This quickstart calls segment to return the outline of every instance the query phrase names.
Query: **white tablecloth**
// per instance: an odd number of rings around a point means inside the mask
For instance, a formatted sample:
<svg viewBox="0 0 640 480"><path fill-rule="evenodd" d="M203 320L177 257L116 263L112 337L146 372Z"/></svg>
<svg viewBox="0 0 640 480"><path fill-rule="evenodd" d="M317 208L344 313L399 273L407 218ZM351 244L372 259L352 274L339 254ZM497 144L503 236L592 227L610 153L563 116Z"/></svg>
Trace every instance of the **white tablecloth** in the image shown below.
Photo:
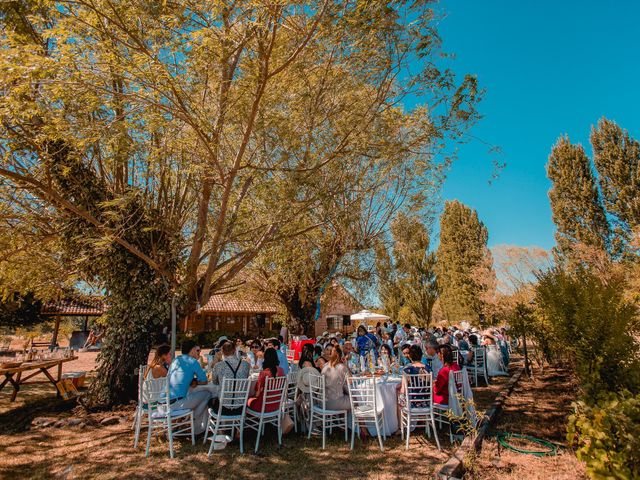
<svg viewBox="0 0 640 480"><path fill-rule="evenodd" d="M399 430L398 409L397 411L398 399L398 387L401 382L401 377L390 376L388 377L375 377L376 387L376 400L378 407L382 406L384 410L384 431L385 435L390 436ZM375 436L378 434L374 423L368 423L367 425L370 435Z"/></svg>
<svg viewBox="0 0 640 480"><path fill-rule="evenodd" d="M251 381L249 391L249 396L250 398L255 396L255 394L259 373L253 372L255 373L251 373L249 377Z"/></svg>

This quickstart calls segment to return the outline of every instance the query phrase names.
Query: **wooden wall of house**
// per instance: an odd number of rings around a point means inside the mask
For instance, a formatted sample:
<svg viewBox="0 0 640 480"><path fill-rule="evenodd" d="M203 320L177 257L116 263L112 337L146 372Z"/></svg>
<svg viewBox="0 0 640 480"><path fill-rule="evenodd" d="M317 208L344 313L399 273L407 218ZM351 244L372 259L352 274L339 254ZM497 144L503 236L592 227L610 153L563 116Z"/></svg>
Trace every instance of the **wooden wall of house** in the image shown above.
<svg viewBox="0 0 640 480"><path fill-rule="evenodd" d="M193 315L181 322L181 331L188 331L194 333L198 333L218 331L222 331L234 334L245 334L258 333L258 329L255 321L256 314L238 314L216 313L202 313ZM265 326L261 331L271 330L273 320L271 314L266 314Z"/></svg>

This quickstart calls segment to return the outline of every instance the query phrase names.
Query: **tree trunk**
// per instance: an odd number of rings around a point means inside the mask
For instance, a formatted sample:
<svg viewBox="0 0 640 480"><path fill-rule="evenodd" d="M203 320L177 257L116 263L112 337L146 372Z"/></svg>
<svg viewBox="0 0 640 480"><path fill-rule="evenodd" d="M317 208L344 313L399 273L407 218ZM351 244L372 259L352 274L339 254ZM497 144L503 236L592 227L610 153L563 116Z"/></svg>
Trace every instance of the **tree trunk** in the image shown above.
<svg viewBox="0 0 640 480"><path fill-rule="evenodd" d="M110 407L114 405L126 403L130 400L137 399L137 378L135 371L141 365L148 363L148 356L156 335L169 319L171 300L164 283L155 278L157 274L140 260L132 266L131 257L129 262L119 260L127 267L131 274L128 280L118 275L111 279L107 300L108 308L106 333L102 349L98 357L98 368L96 378L91 385L87 405L93 407ZM118 264L117 255L114 264Z"/></svg>
<svg viewBox="0 0 640 480"><path fill-rule="evenodd" d="M296 327L302 327L304 335L310 338L315 338L315 314L316 304L302 301L298 290L290 294L285 296L281 296L281 300L288 312L290 320L294 323Z"/></svg>

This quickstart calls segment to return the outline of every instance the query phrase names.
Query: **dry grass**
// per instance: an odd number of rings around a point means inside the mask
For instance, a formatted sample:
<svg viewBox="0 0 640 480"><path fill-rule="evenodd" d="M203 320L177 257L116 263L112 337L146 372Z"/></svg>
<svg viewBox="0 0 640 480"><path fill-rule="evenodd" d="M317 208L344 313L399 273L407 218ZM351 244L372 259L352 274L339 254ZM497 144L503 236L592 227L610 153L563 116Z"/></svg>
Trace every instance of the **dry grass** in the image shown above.
<svg viewBox="0 0 640 480"><path fill-rule="evenodd" d="M482 451L474 463L474 471L468 474L466 478L481 479L512 480L532 479L575 480L587 478L584 466L566 446L566 432L567 418L571 411L571 403L575 398L577 391L575 380L568 372L559 367L548 368L532 380L523 377L506 403L497 425L489 435L502 431L529 435L550 441L558 445L559 456L551 457L538 457L520 454L503 448L492 438L485 440Z"/></svg>
<svg viewBox="0 0 640 480"><path fill-rule="evenodd" d="M370 440L364 444L357 439L353 453L337 432L328 443L328 449L322 452L320 439L292 434L285 438L284 448L278 448L274 430L267 431L261 446L261 455L240 455L236 442L208 458L202 440L193 447L187 442L177 441L175 459L169 459L167 440L153 439L150 458L145 458L143 446L133 450L133 434L129 427L133 410L130 406L114 413L122 417L121 424L107 427L98 424L104 413L85 416L87 427L46 428L31 428L31 422L36 416L61 417L84 415L73 403L56 399L51 384L26 385L15 403L9 403L7 388L0 393L0 478L20 479L25 478L91 478L112 479L125 477L129 479L203 478L246 479L270 478L289 479L336 477L343 479L359 478L390 479L433 478L434 473L449 457L454 447L448 444L448 436L443 430L440 435L444 450L439 453L433 441L421 435L412 436L410 451L406 451L398 435L386 440L385 453L381 455L376 442ZM477 405L485 409L509 378L499 378L491 386L474 389ZM79 360L65 365L65 371L90 370L94 367L96 353L81 353ZM245 439L245 451L251 451L256 435L249 432ZM518 408L514 413L514 419L520 414ZM500 468L500 475L507 470ZM552 461L562 463L558 458Z"/></svg>

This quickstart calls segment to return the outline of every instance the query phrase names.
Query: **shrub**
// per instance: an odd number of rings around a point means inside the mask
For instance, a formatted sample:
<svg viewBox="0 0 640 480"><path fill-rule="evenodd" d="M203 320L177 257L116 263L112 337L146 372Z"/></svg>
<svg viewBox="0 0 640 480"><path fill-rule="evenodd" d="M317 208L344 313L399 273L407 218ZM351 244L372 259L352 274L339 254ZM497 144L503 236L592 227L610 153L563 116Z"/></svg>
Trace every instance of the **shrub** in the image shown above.
<svg viewBox="0 0 640 480"><path fill-rule="evenodd" d="M536 293L538 323L545 332L544 340L551 343L547 348L570 355L587 395L594 396L601 390L616 391L626 388L636 393L640 382L638 376L638 344L634 337L638 331L639 324L636 306L624 298L625 286L622 279L603 280L585 268L581 268L573 272L566 272L558 267L540 275Z"/></svg>
<svg viewBox="0 0 640 480"><path fill-rule="evenodd" d="M640 478L640 395L634 396L627 392L616 394L612 393L601 397L599 401L593 405L582 402L575 403L575 414L569 418L568 439L571 444L577 447L577 457L586 463L588 473L595 479L613 479L628 480Z"/></svg>

